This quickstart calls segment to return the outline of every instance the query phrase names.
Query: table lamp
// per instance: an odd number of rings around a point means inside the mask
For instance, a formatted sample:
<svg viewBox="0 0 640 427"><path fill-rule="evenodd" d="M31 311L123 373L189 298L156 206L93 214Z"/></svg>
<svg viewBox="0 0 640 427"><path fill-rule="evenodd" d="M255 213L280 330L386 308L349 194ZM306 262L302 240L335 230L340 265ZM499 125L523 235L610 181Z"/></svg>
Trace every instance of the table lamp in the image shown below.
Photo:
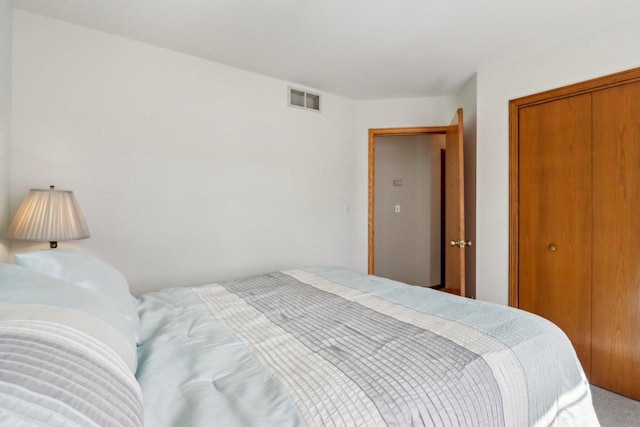
<svg viewBox="0 0 640 427"><path fill-rule="evenodd" d="M90 236L86 222L78 203L72 191L62 190L56 190L54 185L48 189L31 189L21 204L10 225L7 236L9 239L29 241L50 241L50 248L56 248L59 241L75 240L87 238Z"/></svg>

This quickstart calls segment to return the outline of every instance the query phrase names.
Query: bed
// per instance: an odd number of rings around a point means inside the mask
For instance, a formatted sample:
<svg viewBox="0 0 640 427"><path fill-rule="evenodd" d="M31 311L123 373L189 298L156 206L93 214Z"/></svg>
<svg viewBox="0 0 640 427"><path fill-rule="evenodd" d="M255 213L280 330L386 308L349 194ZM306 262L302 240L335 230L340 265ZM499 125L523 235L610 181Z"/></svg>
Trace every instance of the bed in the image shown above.
<svg viewBox="0 0 640 427"><path fill-rule="evenodd" d="M569 340L556 326L538 316L500 305L476 301L338 268L315 267L283 271L198 287L176 287L131 298L125 278L110 265L81 252L57 249L17 255L16 265L0 264L0 421L0 425L183 426L298 426L310 425L363 426L598 426L588 383Z"/></svg>

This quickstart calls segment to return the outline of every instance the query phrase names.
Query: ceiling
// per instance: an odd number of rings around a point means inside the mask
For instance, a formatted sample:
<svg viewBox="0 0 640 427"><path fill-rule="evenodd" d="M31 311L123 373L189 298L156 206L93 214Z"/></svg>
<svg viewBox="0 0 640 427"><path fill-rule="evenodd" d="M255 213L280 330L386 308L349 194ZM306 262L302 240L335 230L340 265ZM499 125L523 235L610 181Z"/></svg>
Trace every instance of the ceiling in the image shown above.
<svg viewBox="0 0 640 427"><path fill-rule="evenodd" d="M546 47L576 38L640 15L640 1L634 0L259 0L14 0L15 7L72 23L171 49L354 99L371 99L455 95L472 75L483 66L517 56L523 52Z"/></svg>

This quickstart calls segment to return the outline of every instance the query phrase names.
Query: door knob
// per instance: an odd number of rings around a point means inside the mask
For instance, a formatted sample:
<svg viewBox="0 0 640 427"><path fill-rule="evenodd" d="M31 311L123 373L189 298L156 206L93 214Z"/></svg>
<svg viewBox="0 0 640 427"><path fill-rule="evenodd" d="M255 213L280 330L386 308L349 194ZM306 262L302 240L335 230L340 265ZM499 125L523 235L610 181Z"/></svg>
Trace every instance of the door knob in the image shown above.
<svg viewBox="0 0 640 427"><path fill-rule="evenodd" d="M468 246L472 246L472 242L471 241L457 240L454 240L450 241L450 246L454 247L457 246L464 249L464 248Z"/></svg>
<svg viewBox="0 0 640 427"><path fill-rule="evenodd" d="M554 252L558 249L557 248L554 244L550 244L548 247L549 251Z"/></svg>

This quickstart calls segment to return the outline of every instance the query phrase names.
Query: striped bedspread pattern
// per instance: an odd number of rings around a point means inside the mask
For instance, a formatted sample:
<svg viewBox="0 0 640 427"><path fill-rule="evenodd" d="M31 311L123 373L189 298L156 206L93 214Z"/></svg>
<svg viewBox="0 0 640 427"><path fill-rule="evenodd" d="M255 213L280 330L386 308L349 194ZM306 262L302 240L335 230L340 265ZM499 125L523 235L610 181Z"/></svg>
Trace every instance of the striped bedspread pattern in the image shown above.
<svg viewBox="0 0 640 427"><path fill-rule="evenodd" d="M527 393L527 380L519 361L503 342L472 327L431 314L411 309L303 270L291 270L241 280L215 284L193 289L215 317L232 331L290 395L308 425L358 425L495 426L553 425L557 420L557 408L531 408Z"/></svg>
<svg viewBox="0 0 640 427"><path fill-rule="evenodd" d="M141 391L130 370L118 355L103 343L80 330L58 323L39 320L0 320L0 426L40 425L45 426L96 426L139 427L143 425Z"/></svg>

